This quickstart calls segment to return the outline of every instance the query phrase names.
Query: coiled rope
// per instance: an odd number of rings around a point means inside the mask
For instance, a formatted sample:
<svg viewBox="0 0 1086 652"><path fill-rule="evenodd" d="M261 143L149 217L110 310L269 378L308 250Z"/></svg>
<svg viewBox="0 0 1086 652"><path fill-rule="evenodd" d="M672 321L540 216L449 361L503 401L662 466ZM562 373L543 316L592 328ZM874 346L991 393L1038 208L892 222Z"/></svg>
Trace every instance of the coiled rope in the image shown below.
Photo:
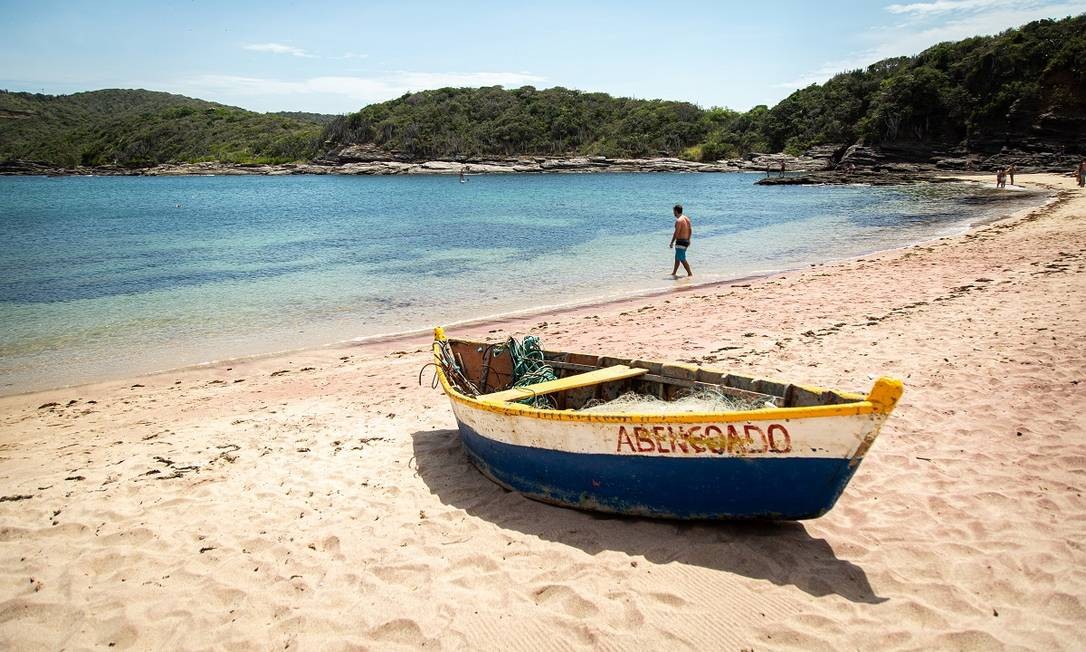
<svg viewBox="0 0 1086 652"><path fill-rule="evenodd" d="M463 362L454 353L447 340L439 340L438 342L443 370L448 381L460 391L474 397L481 393L474 383L465 374ZM422 373L420 369L420 385Z"/></svg>
<svg viewBox="0 0 1086 652"><path fill-rule="evenodd" d="M513 378L512 387L523 387L557 379L554 369L547 364L537 336L528 335L521 342L512 337L505 343L488 347L484 360L488 359L491 355L498 355L508 350L513 368ZM478 396L482 393L467 375L464 364L454 352L448 341L438 340L440 364L449 383L459 391L470 396ZM516 402L544 409L552 409L556 406L548 395L531 396ZM430 362L419 371L419 383L421 386L423 372L428 366L437 366ZM487 383L485 378L481 381L485 387ZM436 383L436 374L432 384Z"/></svg>
<svg viewBox="0 0 1086 652"><path fill-rule="evenodd" d="M546 364L545 358L539 342L539 337L528 335L518 342L513 336L502 346L509 351L513 368L513 387L522 387L557 379L554 369ZM540 408L551 409L555 407L550 396L543 395L530 397L516 402Z"/></svg>

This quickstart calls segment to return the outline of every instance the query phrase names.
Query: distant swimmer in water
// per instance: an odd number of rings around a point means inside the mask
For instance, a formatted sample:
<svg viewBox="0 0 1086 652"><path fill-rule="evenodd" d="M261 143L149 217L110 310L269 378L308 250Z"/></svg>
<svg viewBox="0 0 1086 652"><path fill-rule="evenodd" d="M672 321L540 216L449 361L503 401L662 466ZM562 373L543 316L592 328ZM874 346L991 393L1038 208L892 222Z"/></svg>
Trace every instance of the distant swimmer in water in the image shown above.
<svg viewBox="0 0 1086 652"><path fill-rule="evenodd" d="M683 206L677 204L672 208L675 219L675 226L673 236L668 248L675 248L675 262L671 276L676 277L680 262L685 269L688 276L692 276L691 268L686 259L687 250L690 245L692 234L692 227L690 218L683 213Z"/></svg>

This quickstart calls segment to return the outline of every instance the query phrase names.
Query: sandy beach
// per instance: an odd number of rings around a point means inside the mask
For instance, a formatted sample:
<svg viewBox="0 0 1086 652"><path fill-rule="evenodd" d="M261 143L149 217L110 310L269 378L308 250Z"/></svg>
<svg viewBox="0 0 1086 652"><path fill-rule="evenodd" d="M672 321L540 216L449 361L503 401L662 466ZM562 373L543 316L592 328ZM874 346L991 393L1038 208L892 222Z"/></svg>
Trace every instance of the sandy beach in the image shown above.
<svg viewBox="0 0 1086 652"><path fill-rule="evenodd" d="M864 392L878 374L902 378L907 392L836 508L821 519L799 523L686 523L605 517L540 504L501 489L473 469L460 449L447 399L430 385L428 336L328 347L0 399L0 646L9 649L464 649L1081 649L1086 646L1086 427L1086 194L1068 177L1022 174L1019 185L1058 189L1049 205L927 244L757 280L722 284L656 296L465 327L455 334L488 337L534 332L553 349L609 351L618 356L693 361L740 372Z"/></svg>

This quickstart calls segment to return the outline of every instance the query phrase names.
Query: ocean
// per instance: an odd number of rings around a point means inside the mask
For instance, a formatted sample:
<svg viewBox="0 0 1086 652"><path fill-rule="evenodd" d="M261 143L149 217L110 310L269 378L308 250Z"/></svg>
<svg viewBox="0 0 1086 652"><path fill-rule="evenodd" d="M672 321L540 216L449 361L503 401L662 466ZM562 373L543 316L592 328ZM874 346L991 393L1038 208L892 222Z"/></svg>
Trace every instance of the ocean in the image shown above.
<svg viewBox="0 0 1086 652"><path fill-rule="evenodd" d="M989 201L995 190L967 184L928 184L894 187L830 186L754 186L759 174L637 174L475 175L462 185L455 176L0 177L0 395L94 381L226 358L281 351L422 328L542 306L587 302L672 287L671 206L681 202L694 223L689 259L699 283L751 276L869 253L958 232L970 224L1039 203L1038 195L1005 192L1001 201Z"/></svg>

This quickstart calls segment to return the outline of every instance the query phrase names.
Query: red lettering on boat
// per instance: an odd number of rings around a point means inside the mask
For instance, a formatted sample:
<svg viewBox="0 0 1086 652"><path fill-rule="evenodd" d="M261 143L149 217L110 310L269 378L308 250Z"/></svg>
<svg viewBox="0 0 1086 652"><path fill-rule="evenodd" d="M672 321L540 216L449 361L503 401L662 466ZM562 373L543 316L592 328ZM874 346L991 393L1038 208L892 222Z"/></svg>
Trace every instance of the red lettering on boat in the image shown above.
<svg viewBox="0 0 1086 652"><path fill-rule="evenodd" d="M640 452L651 452L655 450L655 445L649 430L640 426L636 426L633 428L634 436L637 442L637 450Z"/></svg>
<svg viewBox="0 0 1086 652"><path fill-rule="evenodd" d="M693 426L685 433L684 438L688 440L695 453L702 453L707 449L697 443L698 439L697 434L701 430L701 426Z"/></svg>
<svg viewBox="0 0 1086 652"><path fill-rule="evenodd" d="M679 426L678 438L674 433L672 427L668 426L667 428L671 445L671 449L674 453L676 447L684 453L689 453L689 445L686 439L687 435L684 431L683 427Z"/></svg>
<svg viewBox="0 0 1086 652"><path fill-rule="evenodd" d="M709 425L704 428L706 442L710 451L715 454L722 454L725 452L725 448L720 448L713 446L714 442L722 444L726 447L726 441L724 441L723 432L720 428L714 425ZM710 431L715 431L715 435L714 433Z"/></svg>
<svg viewBox="0 0 1086 652"><path fill-rule="evenodd" d="M727 452L742 455L747 454L747 442L739 433L733 425L729 424L727 427Z"/></svg>
<svg viewBox="0 0 1086 652"><path fill-rule="evenodd" d="M616 452L672 454L670 453L699 454L707 452L718 455L730 454L741 455L772 453L787 453L792 450L791 435L783 424L773 423L764 428L753 424L697 425L686 428L682 426L633 426L629 429L624 426L617 428Z"/></svg>
<svg viewBox="0 0 1086 652"><path fill-rule="evenodd" d="M769 446L766 434L757 426L750 424L746 424L744 427L744 432L749 446L755 447L754 439L751 434L753 432L757 432L759 436L759 440L761 448L759 452L764 453L768 451Z"/></svg>
<svg viewBox="0 0 1086 652"><path fill-rule="evenodd" d="M652 429L653 436L657 449L658 453L668 453L673 452L673 446L665 449L664 444L664 439L663 432L668 429L663 426L654 426Z"/></svg>
<svg viewBox="0 0 1086 652"><path fill-rule="evenodd" d="M767 429L768 441L770 450L777 453L786 453L792 450L790 436L787 430L783 425L777 424L770 424Z"/></svg>

